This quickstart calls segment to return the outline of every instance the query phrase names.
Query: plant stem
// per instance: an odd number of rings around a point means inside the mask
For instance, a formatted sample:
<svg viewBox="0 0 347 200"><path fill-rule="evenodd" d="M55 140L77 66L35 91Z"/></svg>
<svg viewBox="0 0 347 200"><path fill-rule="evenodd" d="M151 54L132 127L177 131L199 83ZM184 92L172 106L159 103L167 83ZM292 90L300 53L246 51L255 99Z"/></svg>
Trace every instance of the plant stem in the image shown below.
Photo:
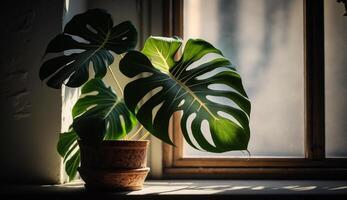
<svg viewBox="0 0 347 200"><path fill-rule="evenodd" d="M112 76L112 77L120 91L122 96L124 96L124 93L118 81L117 80L117 79L110 66L108 66L108 70L109 70ZM128 140L127 135L125 135L124 140Z"/></svg>
<svg viewBox="0 0 347 200"><path fill-rule="evenodd" d="M108 66L108 68L116 84L120 91L122 96L124 96L124 93L119 83L116 78L116 77L112 70L110 66Z"/></svg>
<svg viewBox="0 0 347 200"><path fill-rule="evenodd" d="M143 140L151 133L147 131L139 140Z"/></svg>
<svg viewBox="0 0 347 200"><path fill-rule="evenodd" d="M115 75L110 66L108 66L108 68L113 78L113 79L115 82L120 91L122 96L124 96L124 93ZM128 135L127 135L123 138L126 140L132 140L135 136L139 134L139 133L143 128L142 124L139 128L132 136L128 138ZM147 132L138 140L141 140L145 138L149 135L149 132ZM124 55L120 54L121 58L123 58L123 56Z"/></svg>
<svg viewBox="0 0 347 200"><path fill-rule="evenodd" d="M139 129L129 138L127 139L132 140L136 135L140 134L139 133L143 128L142 124Z"/></svg>

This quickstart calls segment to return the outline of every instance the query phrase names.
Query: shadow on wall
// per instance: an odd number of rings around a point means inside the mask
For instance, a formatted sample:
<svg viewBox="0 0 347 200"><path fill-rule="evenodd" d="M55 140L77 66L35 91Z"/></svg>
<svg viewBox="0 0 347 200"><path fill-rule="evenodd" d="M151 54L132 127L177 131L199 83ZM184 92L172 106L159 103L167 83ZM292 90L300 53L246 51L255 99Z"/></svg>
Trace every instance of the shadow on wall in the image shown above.
<svg viewBox="0 0 347 200"><path fill-rule="evenodd" d="M6 0L1 2L0 13L0 22L2 29L0 32L1 49L0 60L0 103L1 116L0 125L1 129L0 152L0 176L1 182L42 183L55 183L59 181L59 173L60 159L55 149L61 124L61 96L60 91L53 91L44 87L38 77L38 69L48 41L61 31L62 21L63 1L59 0L48 1L40 0L34 1Z"/></svg>

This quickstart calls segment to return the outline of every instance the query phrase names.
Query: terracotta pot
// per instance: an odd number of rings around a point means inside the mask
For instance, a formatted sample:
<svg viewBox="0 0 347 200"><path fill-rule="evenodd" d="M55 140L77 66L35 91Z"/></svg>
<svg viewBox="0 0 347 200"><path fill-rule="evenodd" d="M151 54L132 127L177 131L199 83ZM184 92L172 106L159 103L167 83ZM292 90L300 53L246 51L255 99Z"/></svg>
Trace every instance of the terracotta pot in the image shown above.
<svg viewBox="0 0 347 200"><path fill-rule="evenodd" d="M82 178L85 182L88 189L109 190L138 190L142 189L144 181L150 169L146 167L147 148L150 141L124 141L118 140L120 141L103 141L102 143L95 145L86 144L81 141L79 141L81 156L81 167L79 168L79 172Z"/></svg>
<svg viewBox="0 0 347 200"><path fill-rule="evenodd" d="M85 187L88 189L95 190L118 191L129 191L140 190L143 188L143 184L147 175L149 171L149 168L130 169L122 170L91 170L80 168L79 172L82 178L86 183Z"/></svg>

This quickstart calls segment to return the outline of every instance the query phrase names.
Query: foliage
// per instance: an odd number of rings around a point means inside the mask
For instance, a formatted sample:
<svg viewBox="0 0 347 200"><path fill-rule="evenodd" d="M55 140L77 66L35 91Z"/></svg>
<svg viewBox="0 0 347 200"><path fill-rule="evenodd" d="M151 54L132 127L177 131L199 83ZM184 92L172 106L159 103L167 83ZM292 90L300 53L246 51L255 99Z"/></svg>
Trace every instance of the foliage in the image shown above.
<svg viewBox="0 0 347 200"><path fill-rule="evenodd" d="M56 53L70 50L74 50L72 54L68 55L60 55L48 60L41 66L39 75L42 81L48 78L47 86L58 89L64 84L70 87L79 87L85 83L89 78L89 65L93 66L96 78L103 78L107 72L107 67L114 62L114 58L111 52L118 54L126 52L136 46L137 40L137 31L130 21L126 21L114 26L111 15L104 11L99 9L93 9L81 14L74 16L66 25L63 33L56 36L48 45L45 53ZM76 53L77 50L82 50L82 52Z"/></svg>
<svg viewBox="0 0 347 200"><path fill-rule="evenodd" d="M137 123L135 116L128 110L122 99L118 98L112 89L104 84L102 80L98 79L92 79L85 84L82 88L82 92L81 96L74 106L72 113L74 118L73 127L69 132L63 133L60 136L57 148L59 153L64 159L65 165L65 169L71 180L76 174L80 161L79 147L76 140L80 139L87 143L96 143L102 140L114 140L123 138L134 128Z"/></svg>
<svg viewBox="0 0 347 200"><path fill-rule="evenodd" d="M204 40L198 39L189 39L180 59L175 62L175 56L182 43L178 38L151 37L146 41L143 52L131 51L120 61L120 69L123 74L135 79L126 85L124 99L129 109L136 114L138 121L151 133L165 142L172 144L168 131L169 121L172 115L178 111L182 112L180 124L185 140L194 148L211 152L222 152L247 149L250 133L249 125L250 103L245 92L239 75L228 59L224 57L220 51ZM209 133L213 143L208 141L200 126L207 121L209 125ZM234 106L226 105L213 99L213 97L221 98L234 102ZM225 90L212 87L212 84L221 84L231 89ZM140 103L145 96L151 96L144 103ZM189 119L193 119L191 123L191 127L187 127ZM209 56L214 58L208 60Z"/></svg>

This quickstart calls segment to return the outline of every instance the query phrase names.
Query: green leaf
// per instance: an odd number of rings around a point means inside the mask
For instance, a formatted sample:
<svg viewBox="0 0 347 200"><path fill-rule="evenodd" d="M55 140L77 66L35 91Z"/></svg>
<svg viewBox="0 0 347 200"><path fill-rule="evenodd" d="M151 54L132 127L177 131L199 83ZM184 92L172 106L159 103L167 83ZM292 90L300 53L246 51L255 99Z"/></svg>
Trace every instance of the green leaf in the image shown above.
<svg viewBox="0 0 347 200"><path fill-rule="evenodd" d="M101 79L92 79L83 86L81 92L81 96L74 106L73 109L72 114L74 118L74 125L70 127L70 131L60 134L57 149L58 153L64 158L65 170L71 180L77 175L77 169L80 164L80 152L77 140L81 139L92 144L93 140L98 141L103 138L99 137L105 133L104 139L109 140L121 139L132 130L132 129L137 123L136 117L129 111L122 99L118 98L111 88L106 86ZM82 135L85 133L79 133L83 137L79 137L76 131L79 130L86 133L88 135ZM105 128L101 123L106 123L106 131ZM97 135L89 135L94 133Z"/></svg>
<svg viewBox="0 0 347 200"><path fill-rule="evenodd" d="M77 101L73 108L72 113L75 122L78 118L78 120L87 121L92 118L96 118L104 120L106 125L106 130L104 139L109 140L121 139L129 133L137 123L136 117L130 112L122 99L118 98L111 88L106 86L101 79L93 79L89 81L82 87L81 94L82 97ZM101 133L104 130L100 130Z"/></svg>
<svg viewBox="0 0 347 200"><path fill-rule="evenodd" d="M147 56L148 56L153 64L160 70L164 73L169 73L170 68L174 66L175 62L174 57L177 51L180 47L182 43L181 43L180 39L154 37L152 36L147 39L144 47L142 52Z"/></svg>
<svg viewBox="0 0 347 200"><path fill-rule="evenodd" d="M174 56L177 52L181 44L181 40L156 37L151 37L146 43L143 52L131 51L120 61L120 71L133 80L126 85L124 99L129 109L136 114L137 118L142 125L155 136L167 143L173 144L168 133L169 120L175 112L182 111L180 126L185 139L190 145L197 149L213 152L222 152L247 149L250 135L249 123L250 109L250 102L244 90L240 76L231 65L230 61L224 57L220 51L204 40L197 39L188 41L181 57L178 61L174 61ZM215 99L221 98L233 102L231 106ZM202 130L202 124L207 122L209 129ZM211 84L223 84L223 88L216 88ZM212 141L207 140L209 135ZM137 76L141 74L146 76Z"/></svg>
<svg viewBox="0 0 347 200"><path fill-rule="evenodd" d="M59 139L57 147L57 150L61 157L65 157L65 156L73 144L74 143L78 140L78 137L76 133L72 129L68 132L62 133L59 135Z"/></svg>
<svg viewBox="0 0 347 200"><path fill-rule="evenodd" d="M69 177L69 181L73 180L75 177L77 173L77 170L79 166L80 162L80 153L78 149L78 153L73 154L73 156L69 159L66 161L65 166L66 173L67 173Z"/></svg>
<svg viewBox="0 0 347 200"><path fill-rule="evenodd" d="M47 84L50 87L59 89L66 81L66 85L70 87L78 87L84 84L89 78L89 65L92 64L96 78L100 78L104 77L107 71L107 67L113 63L114 59L111 51L117 54L123 53L135 47L137 42L137 31L130 21L126 21L114 26L111 15L104 11L99 9L93 9L81 14L74 16L70 22L66 25L63 33L55 37L49 44L45 53L56 53L68 50L83 50L79 53L73 53L69 55L58 56L44 62L40 69L40 79L42 80L48 79ZM77 41L73 35L83 39L85 42Z"/></svg>
<svg viewBox="0 0 347 200"><path fill-rule="evenodd" d="M69 129L71 130L69 132L61 133L59 136L59 142L58 140L57 150L60 155L63 159L65 164L65 170L70 180L74 179L77 173L77 169L80 163L80 152L79 147L77 143L78 137L76 133L73 129Z"/></svg>

